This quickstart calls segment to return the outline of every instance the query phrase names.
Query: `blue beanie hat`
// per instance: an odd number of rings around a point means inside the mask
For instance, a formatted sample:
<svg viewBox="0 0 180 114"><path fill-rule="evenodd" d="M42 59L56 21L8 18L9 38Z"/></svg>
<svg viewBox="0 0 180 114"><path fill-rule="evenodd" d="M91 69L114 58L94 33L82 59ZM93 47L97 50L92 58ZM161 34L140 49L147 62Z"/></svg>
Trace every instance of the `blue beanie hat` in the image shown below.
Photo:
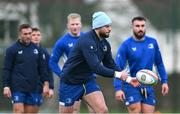
<svg viewBox="0 0 180 114"><path fill-rule="evenodd" d="M96 12L93 14L92 25L92 29L94 29L102 27L106 25L108 25L112 23L111 19L110 18L106 13L102 12Z"/></svg>

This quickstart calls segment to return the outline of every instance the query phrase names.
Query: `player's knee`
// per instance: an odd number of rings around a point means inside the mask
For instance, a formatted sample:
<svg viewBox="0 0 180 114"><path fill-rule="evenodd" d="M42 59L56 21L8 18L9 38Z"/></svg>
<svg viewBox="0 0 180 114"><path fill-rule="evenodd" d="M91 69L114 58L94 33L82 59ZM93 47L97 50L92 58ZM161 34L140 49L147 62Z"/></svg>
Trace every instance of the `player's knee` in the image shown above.
<svg viewBox="0 0 180 114"><path fill-rule="evenodd" d="M13 108L13 113L25 113L24 108L23 106L19 105L14 105Z"/></svg>
<svg viewBox="0 0 180 114"><path fill-rule="evenodd" d="M23 113L24 113L24 110L22 109L14 108L13 111L15 113L20 113L18 114Z"/></svg>
<svg viewBox="0 0 180 114"><path fill-rule="evenodd" d="M99 112L97 113L108 113L108 108L106 106L102 106L100 107L99 108Z"/></svg>
<svg viewBox="0 0 180 114"><path fill-rule="evenodd" d="M138 106L132 106L128 107L128 111L132 113L140 113L141 112L141 108L138 104Z"/></svg>
<svg viewBox="0 0 180 114"><path fill-rule="evenodd" d="M66 107L64 106L59 106L59 113L73 113L73 106Z"/></svg>
<svg viewBox="0 0 180 114"><path fill-rule="evenodd" d="M78 113L80 112L80 109L78 108L73 108L73 113L77 114Z"/></svg>

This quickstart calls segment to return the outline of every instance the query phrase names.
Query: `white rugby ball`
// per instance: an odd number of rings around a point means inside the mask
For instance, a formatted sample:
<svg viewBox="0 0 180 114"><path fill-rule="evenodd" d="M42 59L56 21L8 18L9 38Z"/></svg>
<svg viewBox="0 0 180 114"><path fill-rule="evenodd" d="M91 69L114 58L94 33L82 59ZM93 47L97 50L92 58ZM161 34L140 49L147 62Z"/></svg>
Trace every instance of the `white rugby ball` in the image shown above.
<svg viewBox="0 0 180 114"><path fill-rule="evenodd" d="M157 74L150 70L146 69L143 69L141 70L136 73L136 77L139 82L146 85L153 85L157 84L157 83L159 79Z"/></svg>

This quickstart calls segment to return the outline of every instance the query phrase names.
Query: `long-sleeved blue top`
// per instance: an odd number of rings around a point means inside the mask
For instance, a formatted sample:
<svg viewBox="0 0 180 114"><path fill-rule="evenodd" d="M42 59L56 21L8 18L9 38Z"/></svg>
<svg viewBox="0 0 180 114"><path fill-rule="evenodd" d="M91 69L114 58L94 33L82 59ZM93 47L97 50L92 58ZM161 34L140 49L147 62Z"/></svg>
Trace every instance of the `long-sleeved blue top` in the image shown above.
<svg viewBox="0 0 180 114"><path fill-rule="evenodd" d="M153 65L155 65L158 71L162 83L167 83L168 79L167 75L163 62L160 51L158 45L157 41L155 39L148 36L145 36L143 41L137 41L132 37L131 37L124 41L120 47L119 46L118 52L116 58L116 63L120 68L121 69L125 69L125 68L127 65L130 71L130 75L133 77L135 77L137 72L142 69L146 69L153 70ZM116 91L119 90L121 90L122 82L121 80L115 78L114 81L114 86Z"/></svg>
<svg viewBox="0 0 180 114"><path fill-rule="evenodd" d="M61 68L59 67L58 63L61 57L64 53L66 56L67 58L69 54L69 53L77 41L79 37L77 37L73 36L68 33L64 35L58 40L53 48L49 63L49 65L52 70L52 71L56 73L56 75L60 76L61 72ZM83 34L81 31L80 36Z"/></svg>
<svg viewBox="0 0 180 114"><path fill-rule="evenodd" d="M112 57L111 49L110 45L106 39L104 39L100 40L96 34L94 30L93 30L81 35L81 36L76 43L74 47L70 53L66 62L62 70L61 77L62 77L61 80L64 81L66 82L64 83L75 84L80 84L85 82L94 78L93 72L94 73L101 75L105 77L111 77L111 79L114 75L114 72L117 68L115 63Z"/></svg>
<svg viewBox="0 0 180 114"><path fill-rule="evenodd" d="M19 42L19 39L18 41L8 48L7 48L4 61L3 72L2 76L3 80L3 87L10 87L11 91L30 92L36 92L38 91L38 87L39 81L40 79L43 83L45 81L49 81L49 78L48 78L45 66L45 62L42 56L42 53L40 49L35 44L31 43L27 45L25 45Z"/></svg>

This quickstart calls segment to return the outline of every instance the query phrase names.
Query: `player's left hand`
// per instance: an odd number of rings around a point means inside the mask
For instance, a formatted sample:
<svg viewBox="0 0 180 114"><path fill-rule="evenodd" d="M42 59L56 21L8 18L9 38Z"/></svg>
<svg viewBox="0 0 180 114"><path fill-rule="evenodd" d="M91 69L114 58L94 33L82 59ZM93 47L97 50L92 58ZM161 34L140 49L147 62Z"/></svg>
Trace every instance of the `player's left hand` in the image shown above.
<svg viewBox="0 0 180 114"><path fill-rule="evenodd" d="M134 77L131 77L131 79L130 84L134 87L138 87L140 84L138 80Z"/></svg>
<svg viewBox="0 0 180 114"><path fill-rule="evenodd" d="M123 102L125 98L125 95L123 91L121 90L117 90L119 91L116 91L115 95L115 99L118 100L122 101Z"/></svg>
<svg viewBox="0 0 180 114"><path fill-rule="evenodd" d="M168 84L167 83L163 83L162 86L162 95L164 96L168 94L169 90Z"/></svg>
<svg viewBox="0 0 180 114"><path fill-rule="evenodd" d="M48 82L44 82L43 91L43 96L48 97L49 95L49 83Z"/></svg>

